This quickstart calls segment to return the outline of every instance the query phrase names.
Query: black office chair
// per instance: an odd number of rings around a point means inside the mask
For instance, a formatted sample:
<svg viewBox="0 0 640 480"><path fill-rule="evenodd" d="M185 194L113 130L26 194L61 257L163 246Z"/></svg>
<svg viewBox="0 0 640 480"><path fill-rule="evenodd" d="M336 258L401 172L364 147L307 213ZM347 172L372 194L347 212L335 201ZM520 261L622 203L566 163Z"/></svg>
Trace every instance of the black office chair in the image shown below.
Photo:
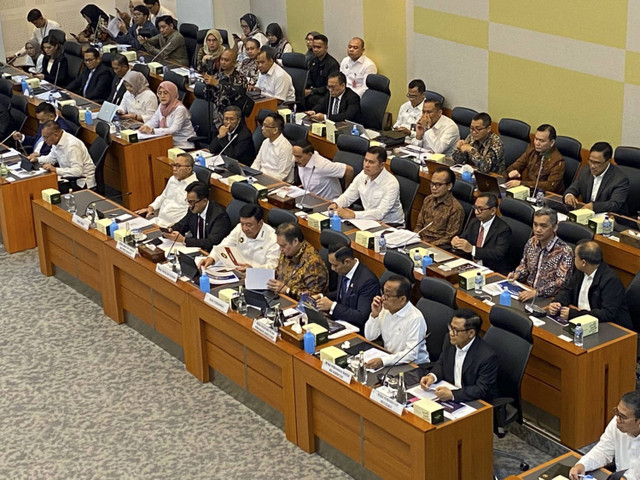
<svg viewBox="0 0 640 480"><path fill-rule="evenodd" d="M396 176L400 186L400 200L403 210L405 218L405 224L407 229L411 229L411 209L415 200L420 184L420 178L419 176L420 168L416 163L411 160L399 157L394 157L391 161L390 168L391 172Z"/></svg>
<svg viewBox="0 0 640 480"><path fill-rule="evenodd" d="M68 69L68 73L70 78L74 78L79 75L84 64L82 49L82 47L79 43L70 41L65 43L63 47L63 54L67 59Z"/></svg>
<svg viewBox="0 0 640 480"><path fill-rule="evenodd" d="M640 168L629 165L618 165L618 168L629 181L629 192L626 203L619 213L626 215L635 219L640 211L640 195L637 194L640 192ZM635 220L625 220L617 216L616 220L620 225L624 225L627 227L637 229L638 227ZM618 160L616 157L616 163Z"/></svg>
<svg viewBox="0 0 640 480"><path fill-rule="evenodd" d="M178 100L183 101L186 95L186 88L188 84L188 77L178 74L170 70L164 74L163 81L169 81L175 84L178 89Z"/></svg>
<svg viewBox="0 0 640 480"><path fill-rule="evenodd" d="M425 100L438 101L439 101L443 106L445 101L445 97L439 93L434 91L426 90L425 93Z"/></svg>
<svg viewBox="0 0 640 480"><path fill-rule="evenodd" d="M520 157L530 144L530 126L526 123L519 120L508 118L504 118L499 121L498 128L499 135L503 143L505 163L507 167Z"/></svg>
<svg viewBox="0 0 640 480"><path fill-rule="evenodd" d="M111 144L111 136L110 127L111 127L109 123L101 120L96 120L95 124L95 128L96 134L104 140L106 144Z"/></svg>
<svg viewBox="0 0 640 480"><path fill-rule="evenodd" d="M614 153L614 157L616 164L620 166L624 166L636 168L640 168L640 148L636 147L626 146L620 146L615 149Z"/></svg>
<svg viewBox="0 0 640 480"><path fill-rule="evenodd" d="M469 216L473 214L474 202L474 188L472 184L457 178L452 188L452 194L459 202L462 206L465 214L464 223L462 224L466 226Z"/></svg>
<svg viewBox="0 0 640 480"><path fill-rule="evenodd" d="M267 223L275 229L282 223L298 223L298 217L290 211L278 208L272 208L268 213L267 219Z"/></svg>
<svg viewBox="0 0 640 480"><path fill-rule="evenodd" d="M209 103L206 97L206 85L202 82L197 82L194 86L194 99L189 108L190 118L197 136L189 138L189 141L195 144L196 148L200 149L208 147L213 137L218 132L214 132L215 126L211 125L209 118Z"/></svg>
<svg viewBox="0 0 640 480"><path fill-rule="evenodd" d="M109 68L111 68L111 63L113 56L111 53L107 52L106 53L102 53L101 62L103 64Z"/></svg>
<svg viewBox="0 0 640 480"><path fill-rule="evenodd" d="M10 113L12 118L13 128L16 131L21 132L28 118L28 113L27 109L28 103L28 98L23 95L15 95L11 97L10 102L12 108Z"/></svg>
<svg viewBox="0 0 640 480"><path fill-rule="evenodd" d="M364 93L360 102L361 120L363 127L378 130L382 130L384 117L389 101L391 94L389 87L390 81L386 76L375 74L369 74L366 78L367 89Z"/></svg>
<svg viewBox="0 0 640 480"><path fill-rule="evenodd" d="M283 134L286 139L292 144L299 141L307 139L308 134L308 130L304 126L293 123L286 123L283 130Z"/></svg>
<svg viewBox="0 0 640 480"><path fill-rule="evenodd" d="M61 115L67 122L71 131L69 132L76 136L81 127L79 117L79 111L75 106L71 105L64 105L61 110Z"/></svg>
<svg viewBox="0 0 640 480"><path fill-rule="evenodd" d="M228 31L224 29L219 29L220 28L217 29L221 36L223 45L227 46L228 47L230 46L228 38Z"/></svg>
<svg viewBox="0 0 640 480"><path fill-rule="evenodd" d="M303 106L305 97L304 92L309 73L304 54L292 52L282 54L282 67L291 77L295 92L296 102L297 106Z"/></svg>
<svg viewBox="0 0 640 480"><path fill-rule="evenodd" d="M105 195L104 169L106 153L109 147L109 145L102 137L98 136L94 140L88 150L90 156L95 166L95 174L96 184L95 191L101 195Z"/></svg>
<svg viewBox="0 0 640 480"><path fill-rule="evenodd" d="M555 146L562 155L565 162L565 169L563 177L563 183L566 189L573 181L581 165L581 153L582 144L577 140L571 137L563 136L557 136L556 139Z"/></svg>
<svg viewBox="0 0 640 480"><path fill-rule="evenodd" d="M261 126L265 119L267 115L272 114L278 114L274 111L269 109L261 109L256 116L256 127L252 135L254 145L256 153L259 152L262 143L265 139L264 135L262 134L262 130Z"/></svg>
<svg viewBox="0 0 640 480"><path fill-rule="evenodd" d="M420 284L420 291L423 297L418 300L416 306L422 313L427 324L427 330L430 334L427 339L426 344L429 356L431 362L436 362L442 352L443 344L448 334L448 326L451 321L454 311L457 309L456 296L457 289L450 283L442 279L424 276Z"/></svg>
<svg viewBox="0 0 640 480"><path fill-rule="evenodd" d="M49 31L49 36L51 37L55 37L61 45L65 45L66 43L66 34L63 30L57 29L53 29Z"/></svg>
<svg viewBox="0 0 640 480"><path fill-rule="evenodd" d="M240 218L240 210L244 205L253 203L258 205L258 192L255 187L246 183L236 182L231 185L231 189L232 201L227 205L226 211L230 219L233 226L238 225Z"/></svg>
<svg viewBox="0 0 640 480"><path fill-rule="evenodd" d="M473 117L479 113L472 109L464 107L454 107L452 110L451 118L458 126L459 131L461 139L466 139L470 132L470 125Z"/></svg>
<svg viewBox="0 0 640 480"><path fill-rule="evenodd" d="M569 221L563 221L558 223L557 236L568 244L574 249L577 243L581 240L592 240L594 237L594 233L591 229L584 225Z"/></svg>
<svg viewBox="0 0 640 480"><path fill-rule="evenodd" d="M509 197L506 197L501 200L500 206L501 218L508 224L512 231L511 241L507 255L508 260L511 268L515 268L521 260L525 244L532 235L532 227L534 210L532 206L523 201L514 199Z"/></svg>
<svg viewBox="0 0 640 480"><path fill-rule="evenodd" d="M193 171L199 181L204 183L208 185L210 184L211 175L212 171L205 167L198 165L194 165L193 167Z"/></svg>
<svg viewBox="0 0 640 480"><path fill-rule="evenodd" d="M133 65L132 70L143 74L147 80L148 81L149 80L150 72L148 65L144 64L136 63L138 64Z"/></svg>
<svg viewBox="0 0 640 480"><path fill-rule="evenodd" d="M336 291L337 289L338 274L332 270L331 266L328 260L328 249L330 245L335 244L350 245L350 241L349 237L342 233L331 229L323 229L320 235L320 239L321 249L319 250L319 254L323 260L329 273L329 283L328 290L329 292Z"/></svg>
<svg viewBox="0 0 640 480"><path fill-rule="evenodd" d="M10 80L2 78L1 80L0 78L0 97L4 97L8 100L10 100L13 95L13 84Z"/></svg>
<svg viewBox="0 0 640 480"><path fill-rule="evenodd" d="M640 272L638 272L632 281L628 286L625 293L626 300L633 325L633 329L640 334Z"/></svg>
<svg viewBox="0 0 640 480"><path fill-rule="evenodd" d="M350 165L354 170L354 177L358 175L362 170L363 166L364 157L369 147L369 140L363 137L344 134L338 137L337 142L338 150L334 156L333 161ZM340 179L343 190L349 186L345 184L344 179Z"/></svg>
<svg viewBox="0 0 640 480"><path fill-rule="evenodd" d="M190 64L190 66L194 66L195 64L194 60L197 49L198 26L194 24L188 23L184 23L180 25L179 32L183 36Z"/></svg>
<svg viewBox="0 0 640 480"><path fill-rule="evenodd" d="M384 256L384 262L385 270L380 277L380 283L382 287L391 275L395 274L403 276L408 279L411 283L413 285L415 281L414 272L414 262L406 253L402 253L396 250L388 250Z"/></svg>

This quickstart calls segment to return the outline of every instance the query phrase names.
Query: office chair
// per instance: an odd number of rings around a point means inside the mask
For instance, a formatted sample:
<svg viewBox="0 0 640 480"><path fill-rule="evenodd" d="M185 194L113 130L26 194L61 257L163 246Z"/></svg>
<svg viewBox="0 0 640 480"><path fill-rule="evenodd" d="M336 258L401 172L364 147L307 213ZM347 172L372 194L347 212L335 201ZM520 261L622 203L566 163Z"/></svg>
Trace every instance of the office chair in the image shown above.
<svg viewBox="0 0 640 480"><path fill-rule="evenodd" d="M333 159L334 162L344 163L351 166L354 170L354 177L358 175L362 170L363 166L364 157L369 147L369 140L363 137L344 134L338 137L337 142L338 151L336 153ZM349 186L344 183L344 179L340 179L344 191Z"/></svg>
<svg viewBox="0 0 640 480"><path fill-rule="evenodd" d="M102 53L101 59L101 63L110 68L111 68L111 63L113 55L111 53L107 52L106 53Z"/></svg>
<svg viewBox="0 0 640 480"><path fill-rule="evenodd" d="M361 122L364 127L377 130L382 130L385 112L388 105L391 94L389 87L390 81L386 76L375 74L369 74L366 78L367 89L364 93L360 102Z"/></svg>
<svg viewBox="0 0 640 480"><path fill-rule="evenodd" d="M410 282L412 286L415 282L414 271L414 262L407 254L394 250L388 250L384 256L384 262L385 270L380 277L380 285L383 286L390 276L394 274L400 275L406 277Z"/></svg>
<svg viewBox="0 0 640 480"><path fill-rule="evenodd" d="M451 283L438 278L424 276L420 284L420 291L423 297L418 300L416 306L422 313L425 319L427 326L427 331L431 333L426 342L427 349L429 356L431 362L436 362L441 354L444 342L448 334L448 326L452 319L454 311L458 308L456 302L456 289Z"/></svg>
<svg viewBox="0 0 640 480"><path fill-rule="evenodd" d="M298 217L290 211L278 208L273 208L268 212L267 219L267 223L275 229L282 223L291 223L298 224Z"/></svg>
<svg viewBox="0 0 640 480"><path fill-rule="evenodd" d="M163 81L169 81L175 84L178 89L178 99L183 102L186 95L186 88L188 84L188 77L178 74L173 71L169 70L164 74Z"/></svg>
<svg viewBox="0 0 640 480"><path fill-rule="evenodd" d="M633 325L633 330L640 333L640 272L638 272L626 289L625 295L629 311ZM640 349L638 354L640 357Z"/></svg>
<svg viewBox="0 0 640 480"><path fill-rule="evenodd" d="M512 233L512 239L507 256L510 265L512 269L518 265L522 257L524 246L532 234L532 227L534 210L532 206L523 201L506 197L501 200L500 206L501 218L510 226Z"/></svg>
<svg viewBox="0 0 640 480"><path fill-rule="evenodd" d="M76 137L81 127L79 117L79 112L76 106L70 105L64 105L61 110L62 117L66 120L68 124L72 134Z"/></svg>
<svg viewBox="0 0 640 480"><path fill-rule="evenodd" d="M188 23L184 23L180 25L179 32L184 38L185 44L189 60L190 66L195 66L195 58L197 50L197 46L198 26L194 24Z"/></svg>
<svg viewBox="0 0 640 480"><path fill-rule="evenodd" d="M24 126L28 118L28 113L27 109L28 103L28 98L23 95L13 95L10 100L11 107L10 114L12 118L13 128L16 131L20 132Z"/></svg>
<svg viewBox="0 0 640 480"><path fill-rule="evenodd" d="M0 98L4 97L6 100L10 100L13 95L13 84L10 80L2 78L0 78Z"/></svg>
<svg viewBox="0 0 640 480"><path fill-rule="evenodd" d="M149 80L150 72L148 65L144 64L136 63L138 64L133 65L132 70L143 74L147 80Z"/></svg>
<svg viewBox="0 0 640 480"><path fill-rule="evenodd" d="M197 82L194 86L194 99L189 108L190 118L197 136L189 138L189 141L195 144L196 148L200 149L208 147L215 133L217 133L212 130L216 127L211 125L209 114L210 106L206 96L206 85L202 82Z"/></svg>
<svg viewBox="0 0 640 480"><path fill-rule="evenodd" d="M309 73L304 54L292 52L282 54L282 67L291 77L295 92L296 103L299 107L303 107L305 98L304 93Z"/></svg>
<svg viewBox="0 0 640 480"><path fill-rule="evenodd" d="M286 123L283 130L283 134L286 139L292 144L299 141L307 139L308 134L308 130L304 126L292 123Z"/></svg>
<svg viewBox="0 0 640 480"><path fill-rule="evenodd" d="M258 204L258 192L255 187L246 183L236 182L232 184L231 189L232 200L227 206L226 211L231 221L232 226L238 225L240 218L240 210L244 205L252 203Z"/></svg>
<svg viewBox="0 0 640 480"><path fill-rule="evenodd" d="M104 140L106 144L111 144L111 139L110 124L102 120L96 120L95 125L95 130L96 134Z"/></svg>
<svg viewBox="0 0 640 480"><path fill-rule="evenodd" d="M204 183L208 185L210 184L211 175L212 171L205 167L198 165L194 165L193 167L193 171L199 181Z"/></svg>
<svg viewBox="0 0 640 480"><path fill-rule="evenodd" d="M470 133L470 125L473 117L479 113L472 109L464 107L454 107L452 110L451 118L458 126L459 131L461 139L465 140Z"/></svg>
<svg viewBox="0 0 640 480"><path fill-rule="evenodd" d="M593 231L585 225L582 225L575 222L567 221L558 222L557 236L568 244L573 250L578 242L581 240L591 240L595 237Z"/></svg>
<svg viewBox="0 0 640 480"><path fill-rule="evenodd" d="M319 250L319 254L323 260L329 273L329 283L328 290L329 292L336 291L337 289L338 274L332 270L331 266L328 260L328 249L330 245L335 244L350 245L350 238L341 232L340 232L329 229L323 229L320 235L320 239L321 249Z"/></svg>
<svg viewBox="0 0 640 480"><path fill-rule="evenodd" d="M420 184L420 178L419 176L420 168L414 161L407 159L398 157L394 157L391 161L390 168L391 172L395 175L400 187L400 200L404 213L406 228L411 230L411 209L417 194Z"/></svg>
<svg viewBox="0 0 640 480"><path fill-rule="evenodd" d="M267 115L272 114L278 113L269 109L261 109L256 116L256 127L252 135L254 145L256 153L258 153L262 143L265 139L264 135L262 134L262 130L261 126L265 119Z"/></svg>
<svg viewBox="0 0 640 480"><path fill-rule="evenodd" d="M96 184L95 191L101 195L105 195L104 169L105 163L105 158L109 145L102 137L98 136L94 140L88 150L90 156L95 166L95 174Z"/></svg>
<svg viewBox="0 0 640 480"><path fill-rule="evenodd" d="M562 155L565 162L565 169L563 177L563 183L566 189L573 181L581 165L581 155L580 155L582 144L577 140L573 138L565 136L557 136L556 139L555 146Z"/></svg>
<svg viewBox="0 0 640 480"><path fill-rule="evenodd" d="M503 144L504 150L505 166L509 166L522 155L530 144L530 126L526 123L519 120L508 118L504 118L499 121L498 128L498 132Z"/></svg>
<svg viewBox="0 0 640 480"><path fill-rule="evenodd" d="M425 93L425 100L438 101L439 101L443 106L445 101L445 97L439 93L434 91L426 90Z"/></svg>
<svg viewBox="0 0 640 480"><path fill-rule="evenodd" d="M82 47L79 43L75 42L65 42L63 46L63 54L67 59L69 77L73 78L79 75L84 64L82 49Z"/></svg>
<svg viewBox="0 0 640 480"><path fill-rule="evenodd" d="M465 216L463 225L466 225L469 218L473 213L475 199L474 198L474 189L473 184L457 178L452 188L452 195L456 198L463 208Z"/></svg>
<svg viewBox="0 0 640 480"><path fill-rule="evenodd" d="M615 149L614 153L614 157L616 164L620 166L624 166L636 168L640 168L640 148L636 147L626 146L620 146Z"/></svg>

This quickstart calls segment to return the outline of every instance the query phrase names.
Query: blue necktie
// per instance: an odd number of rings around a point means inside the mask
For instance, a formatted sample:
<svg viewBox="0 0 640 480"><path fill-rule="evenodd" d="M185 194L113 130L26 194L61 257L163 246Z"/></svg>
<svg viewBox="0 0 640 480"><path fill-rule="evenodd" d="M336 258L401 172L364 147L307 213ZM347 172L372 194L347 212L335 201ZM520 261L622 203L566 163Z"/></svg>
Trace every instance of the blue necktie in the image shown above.
<svg viewBox="0 0 640 480"><path fill-rule="evenodd" d="M89 73L86 84L85 85L83 89L83 96L86 96L86 91L89 85L91 79L94 72L94 70L91 70Z"/></svg>
<svg viewBox="0 0 640 480"><path fill-rule="evenodd" d="M349 278L345 276L344 276L341 283L340 290L339 301L342 301L346 295L349 283Z"/></svg>

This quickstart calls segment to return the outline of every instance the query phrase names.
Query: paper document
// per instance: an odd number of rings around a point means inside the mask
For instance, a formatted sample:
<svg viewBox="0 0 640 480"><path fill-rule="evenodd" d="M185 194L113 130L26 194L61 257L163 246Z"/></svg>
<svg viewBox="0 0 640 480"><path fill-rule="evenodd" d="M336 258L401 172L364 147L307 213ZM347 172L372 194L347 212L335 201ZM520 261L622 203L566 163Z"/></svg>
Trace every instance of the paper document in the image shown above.
<svg viewBox="0 0 640 480"><path fill-rule="evenodd" d="M245 288L252 290L266 290L268 280L275 279L275 269L247 268L246 273L245 284Z"/></svg>
<svg viewBox="0 0 640 480"><path fill-rule="evenodd" d="M140 132L138 129L137 133L138 139L141 140L159 137L160 136L162 136L162 134L156 133L146 133Z"/></svg>
<svg viewBox="0 0 640 480"><path fill-rule="evenodd" d="M379 227L380 223L378 221L367 219L357 219L348 219L347 222L351 224L360 230L370 230Z"/></svg>
<svg viewBox="0 0 640 480"><path fill-rule="evenodd" d="M238 278L233 271L225 268L213 267L209 266L205 271L205 272L209 278L212 285L218 285L229 284L239 282Z"/></svg>
<svg viewBox="0 0 640 480"><path fill-rule="evenodd" d="M277 189L272 192L282 198L287 196L293 198L297 198L303 196L305 192L305 190L301 188L292 185L288 185Z"/></svg>
<svg viewBox="0 0 640 480"><path fill-rule="evenodd" d="M455 385L443 380L442 380L433 384L426 390L422 388L420 384L415 385L415 386L408 390L408 393L420 399L426 398L432 400L437 400L437 397L435 393L435 390L440 387L445 387L453 391L458 389Z"/></svg>
<svg viewBox="0 0 640 480"><path fill-rule="evenodd" d="M236 267L241 264L245 264L246 262L239 250L235 247L225 247L218 245L213 247L213 251L218 261L223 265L228 268L232 268Z"/></svg>
<svg viewBox="0 0 640 480"><path fill-rule="evenodd" d="M409 230L403 229L399 229L389 233L385 233L385 238L388 248L396 248L420 242L420 238L418 234Z"/></svg>
<svg viewBox="0 0 640 480"><path fill-rule="evenodd" d="M445 263L444 265L451 269L463 266L464 265L472 264L473 263L465 259L458 259Z"/></svg>
<svg viewBox="0 0 640 480"><path fill-rule="evenodd" d="M363 356L366 363L375 358L379 358L383 360L387 358L392 357L393 355L376 348L371 348L368 350L364 351ZM383 366L378 369L374 369L368 368L367 371L372 372L376 372L385 367Z"/></svg>

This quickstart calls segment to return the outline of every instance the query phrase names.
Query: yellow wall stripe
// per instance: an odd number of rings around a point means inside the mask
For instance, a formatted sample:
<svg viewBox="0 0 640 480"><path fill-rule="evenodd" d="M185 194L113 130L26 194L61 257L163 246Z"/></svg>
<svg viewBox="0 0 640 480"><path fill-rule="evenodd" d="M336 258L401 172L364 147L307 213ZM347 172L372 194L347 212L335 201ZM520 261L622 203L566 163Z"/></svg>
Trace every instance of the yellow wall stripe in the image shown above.
<svg viewBox="0 0 640 480"><path fill-rule="evenodd" d="M306 45L304 40L307 33L314 30L322 33L324 29L324 1L301 2L298 0L287 0L286 8L287 12L287 39L292 45L294 51L304 53L307 51Z"/></svg>
<svg viewBox="0 0 640 480"><path fill-rule="evenodd" d="M419 7L415 7L414 12L414 32L450 41L480 48L487 49L489 41L489 23L485 21L424 8Z"/></svg>

